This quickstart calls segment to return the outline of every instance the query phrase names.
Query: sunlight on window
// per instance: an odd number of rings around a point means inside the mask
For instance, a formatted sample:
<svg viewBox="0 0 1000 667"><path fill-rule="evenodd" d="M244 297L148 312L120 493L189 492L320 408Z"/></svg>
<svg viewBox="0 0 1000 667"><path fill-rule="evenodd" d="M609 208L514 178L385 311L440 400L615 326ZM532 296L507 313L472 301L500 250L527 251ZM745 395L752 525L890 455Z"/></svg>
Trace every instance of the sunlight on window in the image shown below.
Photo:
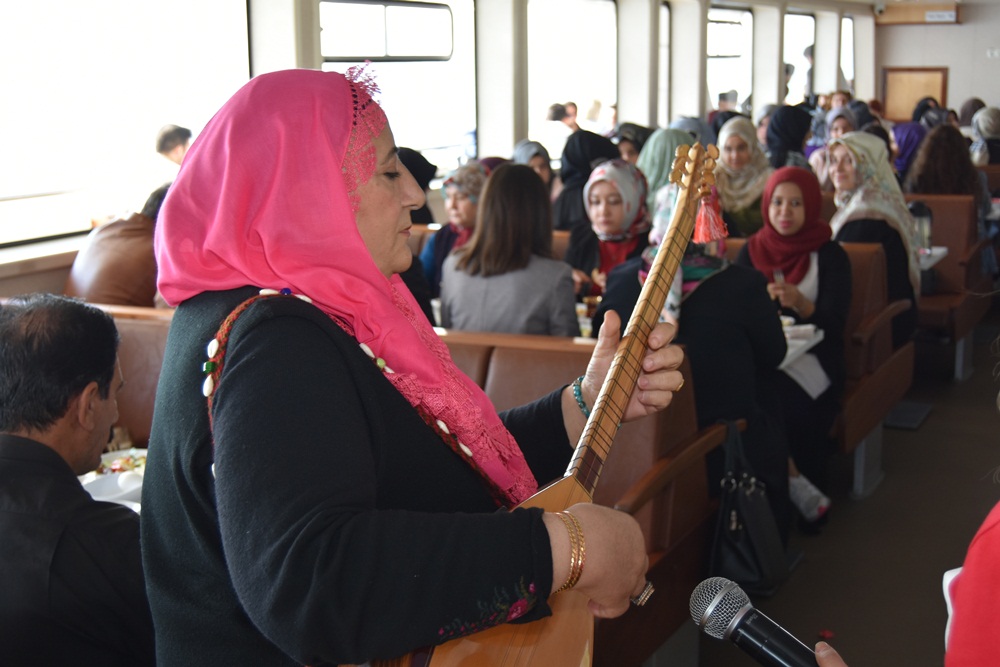
<svg viewBox="0 0 1000 667"><path fill-rule="evenodd" d="M561 122L545 120L551 104L573 102L578 106L577 121L581 128L603 134L613 129L611 105L617 103L617 17L615 3L610 0L528 0L528 60L532 65L529 72L528 91L529 137L545 145L554 161L560 159L568 130Z"/></svg>
<svg viewBox="0 0 1000 667"><path fill-rule="evenodd" d="M854 49L854 23L852 18L845 17L842 19L841 36L841 60L840 64L842 73L853 91L854 87L855 70Z"/></svg>
<svg viewBox="0 0 1000 667"><path fill-rule="evenodd" d="M736 106L748 99L752 92L752 83L753 17L751 11L723 9L712 7L708 13L707 48L708 57L707 66L707 77L710 100L714 108L719 108L720 95L726 95L726 102ZM735 90L735 101L729 98Z"/></svg>
<svg viewBox="0 0 1000 667"><path fill-rule="evenodd" d="M387 7L386 34L382 33L382 18L378 19L376 50L391 57L412 47L420 47L425 53L410 53L406 55L451 56L447 60L374 62L368 66L381 90L379 100L389 120L397 145L417 150L444 174L476 155L475 22L473 0L439 0L452 10ZM356 5L324 2L320 4L321 33L324 40L338 30L337 25L343 23L337 12ZM421 14L423 23L437 38L428 41L428 33L412 27L409 42L403 39L399 19L416 21L415 14ZM325 62L323 70L343 72L362 61L349 62ZM376 52L360 50L346 51L337 47L338 53L363 58L375 58ZM323 46L324 56L336 55ZM403 9L403 13L391 16L396 9Z"/></svg>
<svg viewBox="0 0 1000 667"><path fill-rule="evenodd" d="M807 92L811 91L810 81L812 74L812 65L804 54L806 48L812 46L815 40L815 19L812 15L788 14L784 18L784 42L783 46L785 62L794 66L794 71L786 82L787 88L785 103L791 105L801 103L805 98Z"/></svg>
<svg viewBox="0 0 1000 667"><path fill-rule="evenodd" d="M0 106L0 126L5 127L5 157L0 163L0 243L88 229L92 221L140 209L151 191L176 177L177 167L155 152L155 138L162 125L175 124L190 128L196 135L225 101L249 76L245 3L203 2L199 0L51 0L44 2L0 2L0 26L8 28L0 42L0 86L5 100Z"/></svg>

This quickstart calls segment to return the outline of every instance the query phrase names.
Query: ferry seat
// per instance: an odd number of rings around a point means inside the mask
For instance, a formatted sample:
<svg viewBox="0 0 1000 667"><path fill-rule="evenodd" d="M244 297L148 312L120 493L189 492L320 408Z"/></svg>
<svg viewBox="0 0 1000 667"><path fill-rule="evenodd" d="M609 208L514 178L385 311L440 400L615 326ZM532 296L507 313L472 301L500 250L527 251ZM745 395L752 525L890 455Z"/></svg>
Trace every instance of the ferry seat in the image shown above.
<svg viewBox="0 0 1000 667"><path fill-rule="evenodd" d="M992 194L1000 189L1000 164L981 165L979 168L987 177L988 188Z"/></svg>
<svg viewBox="0 0 1000 667"><path fill-rule="evenodd" d="M882 424L890 411L905 395L912 384L915 352L915 344L911 341L895 350L892 346L891 325L893 318L911 307L908 300L888 302L885 254L881 244L845 243L843 247L848 254L852 273L852 297L845 330L846 384L841 411L836 419L832 432L840 451L854 456L852 497L860 498L870 495L883 477L881 466Z"/></svg>
<svg viewBox="0 0 1000 667"><path fill-rule="evenodd" d="M991 277L983 272L981 256L990 246L990 240L978 238L978 216L973 195L938 195L906 194L907 202L923 201L932 211L931 241L933 246L948 247L948 254L933 267L934 282L933 291L918 297L918 327L923 339L943 341L955 345L954 366L954 379L965 380L972 374L972 331L990 309Z"/></svg>
<svg viewBox="0 0 1000 667"><path fill-rule="evenodd" d="M134 447L147 448L151 428L155 395L163 360L167 336L174 310L170 309L93 304L113 316L119 333L119 362L126 385L118 396L119 419L116 426L124 427Z"/></svg>

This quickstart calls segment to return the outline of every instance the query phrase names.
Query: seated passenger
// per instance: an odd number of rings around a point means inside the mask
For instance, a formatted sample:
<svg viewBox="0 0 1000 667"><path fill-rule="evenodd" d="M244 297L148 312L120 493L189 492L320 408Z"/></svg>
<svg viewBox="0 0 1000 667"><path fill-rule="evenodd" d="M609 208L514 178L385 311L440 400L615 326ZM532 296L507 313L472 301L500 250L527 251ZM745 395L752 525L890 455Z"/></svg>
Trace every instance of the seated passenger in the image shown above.
<svg viewBox="0 0 1000 667"><path fill-rule="evenodd" d="M101 225L92 231L75 258L64 290L65 294L94 303L149 307L158 306L156 286L157 270L153 247L154 232L157 216L170 184L168 183L155 190L147 200L141 212Z"/></svg>
<svg viewBox="0 0 1000 667"><path fill-rule="evenodd" d="M682 117L670 123L669 129L683 130L692 138L684 142L688 144L693 144L693 142L699 142L703 145L716 144L716 135L709 124L705 121L699 118L691 117Z"/></svg>
<svg viewBox="0 0 1000 667"><path fill-rule="evenodd" d="M438 297L440 291L441 269L445 259L452 250L465 244L471 236L475 223L478 200L488 176L488 171L477 161L471 160L446 176L443 186L448 223L430 237L423 246L419 258L422 264L432 298Z"/></svg>
<svg viewBox="0 0 1000 667"><path fill-rule="evenodd" d="M545 185L551 202L555 199L562 190L562 184L558 177L551 168L551 157L545 147L539 142L525 139L516 144L513 154L513 162L530 166L539 176Z"/></svg>
<svg viewBox="0 0 1000 667"><path fill-rule="evenodd" d="M669 312L678 322L677 342L682 343L690 363L698 425L702 429L723 420L747 419L747 429L743 435L745 450L756 474L766 483L767 497L783 540L787 540L793 510L789 499L788 446L780 419L781 410L775 388L776 369L786 354L786 342L776 310L766 291L766 282L761 274L747 267L731 265L719 256L721 247L718 243L704 245L693 243L687 245L675 284L681 285L679 304ZM608 310L623 313L622 331L637 300L657 247L651 245L642 256L628 260L611 271L607 288L593 320L593 331L598 331ZM723 474L723 453L720 447L709 456L709 489L715 494ZM657 224L652 241L662 237L666 229Z"/></svg>
<svg viewBox="0 0 1000 667"><path fill-rule="evenodd" d="M767 131L767 153L770 164L775 169L787 166L809 167L804 151L812 123L812 118L808 111L801 107L795 106L781 106L772 114Z"/></svg>
<svg viewBox="0 0 1000 667"><path fill-rule="evenodd" d="M851 269L847 254L831 237L831 228L820 218L821 195L817 178L806 169L787 167L775 171L768 181L761 204L766 225L750 238L741 250L737 263L757 269L767 280L767 292L780 306L782 315L792 317L796 324L811 324L824 332L824 340L783 369L777 379L777 388L790 449L789 488L792 501L805 521L811 523L822 520L830 504L829 498L818 490L810 481L825 489L828 457L834 452L834 442L829 434L840 406L845 384L844 332L851 301Z"/></svg>
<svg viewBox="0 0 1000 667"><path fill-rule="evenodd" d="M94 665L130 667L155 664L153 625L145 590L140 550L139 515L122 505L93 500L76 477L97 468L118 414L117 397L124 381L117 360L118 334L111 316L68 297L36 294L15 298L0 307L0 455L0 627L1 663L13 665Z"/></svg>
<svg viewBox="0 0 1000 667"><path fill-rule="evenodd" d="M959 109L959 128L963 135L971 142L973 137L972 122L975 113L986 106L985 102L981 99L977 97L971 97L966 100Z"/></svg>
<svg viewBox="0 0 1000 667"><path fill-rule="evenodd" d="M586 227L578 226L572 230L565 260L573 267L573 279L576 293L585 296L598 296L603 292L608 272L627 259L639 256L648 244L647 235L651 224L646 205L647 191L646 179L636 167L620 159L613 159L596 167L584 187L583 197L591 224Z"/></svg>
<svg viewBox="0 0 1000 667"><path fill-rule="evenodd" d="M719 144L720 156L715 170L717 191L724 218L732 236L750 236L762 226L760 201L768 178L773 170L757 140L754 126L750 120L741 115L730 120L723 125L719 134Z"/></svg>
<svg viewBox="0 0 1000 667"><path fill-rule="evenodd" d="M927 133L927 128L920 123L909 122L905 123L897 123L893 128L893 137L897 150L893 163L898 182L903 183L920 146Z"/></svg>
<svg viewBox="0 0 1000 667"><path fill-rule="evenodd" d="M590 227L583 195L583 189L595 165L601 162L619 157L618 148L607 138L585 130L579 130L571 135L567 140L562 154L560 176L563 188L553 204L554 228L558 230L572 230L580 225L585 229Z"/></svg>
<svg viewBox="0 0 1000 667"><path fill-rule="evenodd" d="M981 166L989 164L1000 164L1000 108L994 107L985 107L973 114L972 127L974 142L970 149L973 161L976 166Z"/></svg>
<svg viewBox="0 0 1000 667"><path fill-rule="evenodd" d="M512 164L500 166L488 179L477 211L477 225L468 243L453 252L444 262L441 286L441 314L443 327L464 330L566 336L578 336L580 332L576 314L572 271L566 263L552 259L551 208L543 182L529 166Z"/></svg>
<svg viewBox="0 0 1000 667"><path fill-rule="evenodd" d="M861 129L851 109L845 106L833 109L826 114L826 124L828 141L832 141L849 132ZM828 157L827 148L823 146L818 148L811 153L808 159L810 167L815 174L820 184L821 190L832 192L834 188L828 174Z"/></svg>
<svg viewBox="0 0 1000 667"><path fill-rule="evenodd" d="M156 143L156 151L166 158L180 166L190 146L192 135L191 130L173 124L162 127L158 133Z"/></svg>
<svg viewBox="0 0 1000 667"><path fill-rule="evenodd" d="M635 165L643 147L654 131L654 129L633 123L626 122L620 124L615 130L613 138L618 147L621 159Z"/></svg>
<svg viewBox="0 0 1000 667"><path fill-rule="evenodd" d="M873 134L853 131L830 144L830 170L835 189L836 212L829 223L837 242L881 243L885 251L889 302L906 299L913 304L911 308L895 317L892 324L894 349L912 339L917 323L915 295L919 293L920 276L915 237L915 225L891 168L885 143Z"/></svg>
<svg viewBox="0 0 1000 667"><path fill-rule="evenodd" d="M678 129L657 129L644 146L636 165L646 179L647 183L646 206L650 213L653 228L666 230L669 225L678 191L678 186L670 182L669 178L672 170L677 148L684 145L692 145L696 141L688 132Z"/></svg>
<svg viewBox="0 0 1000 667"><path fill-rule="evenodd" d="M418 151L404 147L400 147L398 153L400 160L414 178L425 193L429 192L430 184L437 172L438 167L430 162ZM411 212L411 219L414 224L430 225L434 223L433 216L426 202L423 206Z"/></svg>
<svg viewBox="0 0 1000 667"><path fill-rule="evenodd" d="M923 142L904 184L905 192L917 194L971 194L974 198L978 215L978 232L980 240L988 238L986 219L992 208L992 202L985 173L975 167L972 162L965 139L957 128L947 124L932 129ZM984 274L995 275L997 271L996 255L992 247L986 247L982 254L982 269ZM941 220L938 224L948 224L949 220Z"/></svg>

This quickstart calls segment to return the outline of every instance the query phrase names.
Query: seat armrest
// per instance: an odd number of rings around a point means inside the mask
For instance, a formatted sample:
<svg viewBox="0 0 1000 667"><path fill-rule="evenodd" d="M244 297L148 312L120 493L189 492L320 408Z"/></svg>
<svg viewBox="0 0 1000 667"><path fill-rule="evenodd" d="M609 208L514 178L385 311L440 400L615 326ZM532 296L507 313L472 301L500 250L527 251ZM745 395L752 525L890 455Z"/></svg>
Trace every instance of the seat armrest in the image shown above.
<svg viewBox="0 0 1000 667"><path fill-rule="evenodd" d="M695 463L699 461L708 453L725 442L727 435L726 424L719 423L701 430L676 448L677 454L664 457L656 461L646 473L632 485L614 505L615 509L634 515L648 502ZM741 432L746 429L746 419L741 419L736 422Z"/></svg>
<svg viewBox="0 0 1000 667"><path fill-rule="evenodd" d="M912 307L912 302L908 299L902 299L890 303L878 313L864 318L852 335L851 340L854 345L866 346L876 334L885 327L890 326L893 318Z"/></svg>

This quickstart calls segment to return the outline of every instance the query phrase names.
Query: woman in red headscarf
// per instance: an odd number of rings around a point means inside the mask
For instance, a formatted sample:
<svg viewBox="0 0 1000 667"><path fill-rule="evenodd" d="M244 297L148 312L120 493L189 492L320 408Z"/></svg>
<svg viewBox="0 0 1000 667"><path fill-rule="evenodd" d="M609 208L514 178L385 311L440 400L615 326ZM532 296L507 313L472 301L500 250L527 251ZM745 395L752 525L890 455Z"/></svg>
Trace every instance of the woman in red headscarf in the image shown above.
<svg viewBox="0 0 1000 667"><path fill-rule="evenodd" d="M796 167L785 167L775 171L767 182L762 199L763 228L751 237L736 262L752 266L765 275L771 297L777 302L782 315L793 318L795 324L813 325L824 332L824 340L789 365L783 367L778 383L792 459L790 463L790 496L806 522L812 524L823 519L830 500L809 481L809 477L824 487L826 460L833 449L833 443L828 434L838 411L844 384L845 366L843 337L851 296L851 272L847 254L832 238L831 228L820 217L821 197L818 179L808 170Z"/></svg>

